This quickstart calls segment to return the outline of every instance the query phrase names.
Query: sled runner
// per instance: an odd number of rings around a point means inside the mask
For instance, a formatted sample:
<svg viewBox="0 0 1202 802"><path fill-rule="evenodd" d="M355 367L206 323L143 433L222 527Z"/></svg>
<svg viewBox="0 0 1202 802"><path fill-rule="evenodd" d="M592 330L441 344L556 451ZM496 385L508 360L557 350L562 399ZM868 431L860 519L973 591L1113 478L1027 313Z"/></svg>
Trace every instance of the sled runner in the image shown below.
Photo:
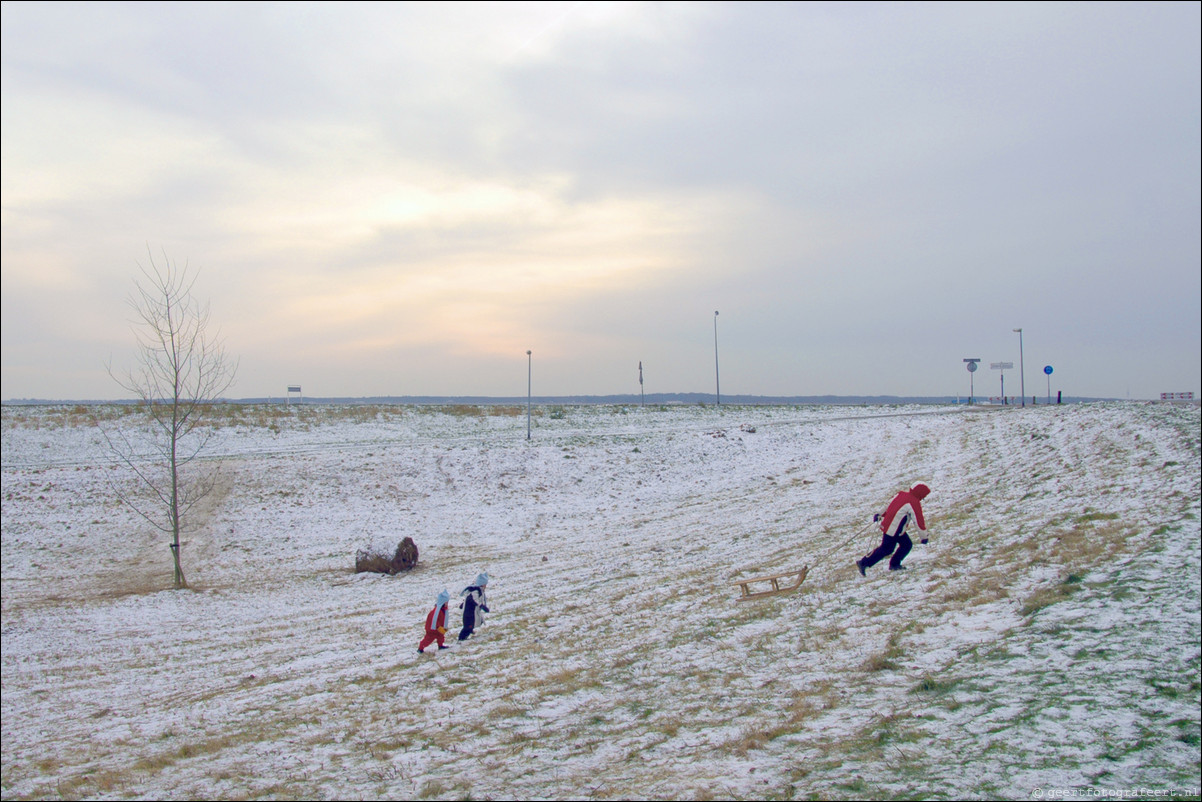
<svg viewBox="0 0 1202 802"><path fill-rule="evenodd" d="M742 594L736 601L743 601L794 592L799 589L806 577L808 570L808 565L799 570L776 575L749 578L730 583L741 587ZM763 583L764 581L770 583L771 588L752 592L750 587L752 583ZM792 584L782 585L780 580L795 579Z"/></svg>

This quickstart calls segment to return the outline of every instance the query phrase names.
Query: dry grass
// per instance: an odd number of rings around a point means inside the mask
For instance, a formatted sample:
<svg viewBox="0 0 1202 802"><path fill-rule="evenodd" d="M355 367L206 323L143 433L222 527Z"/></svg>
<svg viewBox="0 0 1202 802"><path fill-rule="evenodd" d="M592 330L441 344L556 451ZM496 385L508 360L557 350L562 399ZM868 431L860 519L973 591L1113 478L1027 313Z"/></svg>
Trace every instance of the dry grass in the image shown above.
<svg viewBox="0 0 1202 802"><path fill-rule="evenodd" d="M1068 598L1077 587L1074 574L1055 585L1047 586L1038 589L1025 598L1020 608L1020 614L1025 617L1029 617L1045 608Z"/></svg>
<svg viewBox="0 0 1202 802"><path fill-rule="evenodd" d="M493 720L517 718L524 718L528 712L528 708L523 705L509 703L498 706L488 711L488 718Z"/></svg>
<svg viewBox="0 0 1202 802"><path fill-rule="evenodd" d="M76 404L45 407L34 407L26 408L18 406L4 406L4 422L9 429L57 429L65 427L90 426L99 421L104 422L114 421L138 412L136 405L89 405Z"/></svg>
<svg viewBox="0 0 1202 802"><path fill-rule="evenodd" d="M441 780L433 780L423 783L416 795L416 799L429 799L442 797L446 792L446 787Z"/></svg>
<svg viewBox="0 0 1202 802"><path fill-rule="evenodd" d="M902 634L895 632L890 636L885 650L872 656L862 664L861 669L868 672L891 671L901 668L900 662L904 655L901 645Z"/></svg>
<svg viewBox="0 0 1202 802"><path fill-rule="evenodd" d="M892 671L897 670L901 666L891 658L887 652L873 655L861 665L861 670L869 672Z"/></svg>
<svg viewBox="0 0 1202 802"><path fill-rule="evenodd" d="M525 410L517 406L490 406L488 409L488 415L495 417L516 417L525 413ZM533 416L533 409L531 413Z"/></svg>
<svg viewBox="0 0 1202 802"><path fill-rule="evenodd" d="M55 795L64 799L85 799L122 792L126 787L136 787L144 782L146 775L158 774L169 769L179 761L208 756L249 743L256 743L262 740L263 734L253 729L249 732L230 733L197 741L189 740L177 745L169 744L167 749L140 757L131 764L122 768L86 772L55 783ZM38 768L43 773L48 773L54 767L40 764ZM171 736L165 740L174 741L176 736Z"/></svg>
<svg viewBox="0 0 1202 802"><path fill-rule="evenodd" d="M743 758L749 753L761 748L780 737L795 734L802 730L806 722L822 712L823 707L814 700L820 693L808 693L794 692L791 700L778 716L759 720L755 724L744 727L736 737L722 745L722 750Z"/></svg>
<svg viewBox="0 0 1202 802"><path fill-rule="evenodd" d="M950 693L958 683L958 680L942 680L928 675L922 677L916 685L911 689L911 693L919 694L942 695Z"/></svg>
<svg viewBox="0 0 1202 802"><path fill-rule="evenodd" d="M974 567L969 581L957 577L962 561L953 554L944 559L944 574L950 578L941 583L935 613L941 613L991 603L1012 597L1016 592L1014 581L1023 574L1014 572L1014 565L1045 565L1059 568L1062 577L1079 576L1111 559L1129 538L1130 532L1119 523L1117 514L1088 509L1078 513L1060 514L1041 524L1035 524L1028 534L1019 533L1003 544L984 551L985 564ZM1068 597L1073 591L1072 583L1058 582L1026 593L1020 604L1020 612L1025 617ZM884 670L893 662L889 657L879 655L864 666L868 670ZM948 522L945 516L940 517L941 528Z"/></svg>
<svg viewBox="0 0 1202 802"><path fill-rule="evenodd" d="M430 411L435 411L455 417L483 417L485 413L483 408L478 405L456 404L452 405L432 408Z"/></svg>
<svg viewBox="0 0 1202 802"><path fill-rule="evenodd" d="M429 414L445 414L453 417L468 418L501 417L516 417L526 414L526 408L514 405L472 404L452 404L450 405L441 405L423 406L418 408L421 412ZM529 413L534 417L539 417L543 414L541 410L532 408Z"/></svg>
<svg viewBox="0 0 1202 802"><path fill-rule="evenodd" d="M741 757L746 757L750 752L760 749L775 737L775 728L765 728L758 724L754 724L743 727L738 735L720 746L723 751Z"/></svg>

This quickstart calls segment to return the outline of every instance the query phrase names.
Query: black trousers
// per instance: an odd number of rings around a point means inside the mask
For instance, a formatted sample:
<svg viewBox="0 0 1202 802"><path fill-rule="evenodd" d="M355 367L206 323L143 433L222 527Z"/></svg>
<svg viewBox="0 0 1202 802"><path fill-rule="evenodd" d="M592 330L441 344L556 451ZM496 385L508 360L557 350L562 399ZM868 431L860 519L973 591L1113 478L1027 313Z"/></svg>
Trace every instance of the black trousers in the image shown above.
<svg viewBox="0 0 1202 802"><path fill-rule="evenodd" d="M457 640L465 640L473 634L476 620L476 603L470 598L466 601L463 618L463 626Z"/></svg>
<svg viewBox="0 0 1202 802"><path fill-rule="evenodd" d="M890 568L898 568L912 549L913 543L905 529L908 523L909 515L902 518L893 535L883 534L881 545L863 559L864 568L873 566L886 557L892 556L889 563Z"/></svg>

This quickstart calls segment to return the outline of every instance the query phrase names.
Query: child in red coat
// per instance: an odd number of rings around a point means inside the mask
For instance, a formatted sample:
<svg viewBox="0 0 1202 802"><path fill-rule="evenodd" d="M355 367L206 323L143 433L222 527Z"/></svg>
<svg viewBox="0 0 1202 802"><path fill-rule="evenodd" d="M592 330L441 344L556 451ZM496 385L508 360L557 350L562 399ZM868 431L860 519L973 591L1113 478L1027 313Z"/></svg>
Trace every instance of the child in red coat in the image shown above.
<svg viewBox="0 0 1202 802"><path fill-rule="evenodd" d="M906 570L902 562L912 548L912 540L906 532L907 525L912 521L916 524L919 530L925 532L926 528L921 502L931 493L930 488L926 484L917 483L908 491L901 491L893 498L885 512L881 515L874 516L874 521L879 521L882 534L882 543L873 552L858 560L856 564L860 574L864 576L867 569L886 557L892 555L889 564L889 571ZM892 535L888 532L897 520L896 529ZM927 543L927 538L922 538L921 543Z"/></svg>
<svg viewBox="0 0 1202 802"><path fill-rule="evenodd" d="M449 593L445 588L437 597L435 606L427 615L425 625L425 635L418 647L419 653L424 653L425 648L437 640L439 650L449 648L444 644L444 639L447 629L448 617Z"/></svg>

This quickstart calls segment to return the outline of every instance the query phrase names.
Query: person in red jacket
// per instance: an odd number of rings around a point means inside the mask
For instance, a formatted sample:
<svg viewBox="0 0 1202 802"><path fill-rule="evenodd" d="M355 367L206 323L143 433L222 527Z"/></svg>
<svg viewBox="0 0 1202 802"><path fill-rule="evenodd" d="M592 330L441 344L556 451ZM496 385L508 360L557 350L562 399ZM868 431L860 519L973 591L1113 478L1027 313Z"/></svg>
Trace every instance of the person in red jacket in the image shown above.
<svg viewBox="0 0 1202 802"><path fill-rule="evenodd" d="M857 561L857 567L861 576L866 576L865 570L891 554L889 570L906 570L902 562L911 550L913 543L906 531L908 525L912 520L922 532L926 530L921 501L927 497L931 491L928 486L922 483L917 483L908 491L901 491L892 500L883 514L874 516L874 521L879 521L883 537L880 545L871 553ZM925 544L928 538L924 538L920 541Z"/></svg>
<svg viewBox="0 0 1202 802"><path fill-rule="evenodd" d="M425 625L425 635L418 647L419 653L423 653L426 647L437 640L439 650L448 648L445 644L444 640L447 629L448 619L449 592L445 589L437 597L435 606L427 615Z"/></svg>

